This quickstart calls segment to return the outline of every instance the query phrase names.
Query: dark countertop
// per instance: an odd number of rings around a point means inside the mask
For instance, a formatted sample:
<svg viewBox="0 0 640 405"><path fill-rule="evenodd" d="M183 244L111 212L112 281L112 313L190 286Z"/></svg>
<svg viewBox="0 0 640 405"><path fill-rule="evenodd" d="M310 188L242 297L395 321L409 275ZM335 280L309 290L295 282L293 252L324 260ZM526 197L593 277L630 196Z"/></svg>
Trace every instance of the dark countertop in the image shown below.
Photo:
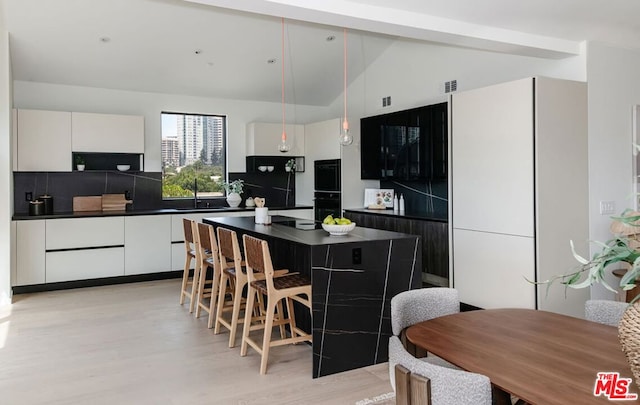
<svg viewBox="0 0 640 405"><path fill-rule="evenodd" d="M346 235L340 236L331 236L324 229L303 230L283 225L277 223L279 222L292 220L293 218L277 215L272 217L272 225L256 225L254 217L220 217L204 218L204 222L218 225L227 226L238 229L288 241L306 245L326 245L346 243L401 239L415 239L417 236L407 234L361 227L356 226L356 228Z"/></svg>
<svg viewBox="0 0 640 405"><path fill-rule="evenodd" d="M391 209L384 209L386 210L378 209L356 208L344 209L345 212L351 212L367 214L376 215L381 215L386 216L413 219L431 221L448 223L447 219L440 216L435 216L432 214L423 213L405 212L395 212Z"/></svg>
<svg viewBox="0 0 640 405"><path fill-rule="evenodd" d="M114 211L95 211L73 212L61 212L50 215L31 216L23 213L14 214L11 220L26 220L49 219L74 218L102 217L119 216L157 215L198 213L216 213L239 212L254 212L254 207L250 208L240 207L236 208L226 207L220 207L216 208L201 208L197 209L191 208L171 208L148 210ZM280 210L313 209L312 206L299 205L290 207L269 207L270 211Z"/></svg>

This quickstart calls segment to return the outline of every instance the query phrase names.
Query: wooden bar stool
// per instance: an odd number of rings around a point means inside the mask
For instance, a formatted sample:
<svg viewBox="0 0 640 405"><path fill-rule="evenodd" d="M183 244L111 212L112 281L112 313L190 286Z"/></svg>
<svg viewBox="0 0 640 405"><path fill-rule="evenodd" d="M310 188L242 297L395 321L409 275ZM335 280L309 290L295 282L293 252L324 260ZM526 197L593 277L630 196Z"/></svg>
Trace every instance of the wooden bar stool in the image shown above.
<svg viewBox="0 0 640 405"><path fill-rule="evenodd" d="M222 325L230 331L229 346L231 348L235 346L235 337L241 309L243 303L242 294L244 288L248 282L247 274L242 269L245 264L242 259L236 232L222 227L218 227L217 232L219 244L219 259L222 269L219 290L220 301L216 309L214 334L218 334ZM234 292L229 303L223 293L226 288L232 288ZM228 320L223 317L223 311L232 311L231 318ZM212 317L210 312L210 322Z"/></svg>
<svg viewBox="0 0 640 405"><path fill-rule="evenodd" d="M306 306L311 311L311 283L309 279L299 274L289 274L279 277L274 277L274 271L267 242L245 234L243 238L247 273L249 281L246 307L252 308L256 298L259 294L265 294L267 298L266 317L252 317L252 311L245 311L242 339L241 356L246 356L248 345L252 346L261 356L260 374L266 374L269 351L270 347L306 341L311 342L313 336L298 328L295 323L293 300ZM273 341L271 340L272 328L278 325L289 325L291 337ZM251 330L264 329L263 341L261 346L248 336ZM276 309L281 300L286 300L287 310L287 318L281 310L276 320ZM260 322L252 325L252 321L264 319L264 323ZM264 279L257 279L258 274L264 274Z"/></svg>
<svg viewBox="0 0 640 405"><path fill-rule="evenodd" d="M216 240L215 233L213 226L202 223L197 223L196 242L198 248L197 253L197 258L200 270L197 284L196 301L196 310L195 317L199 318L202 309L209 313L209 319L214 311L210 309L215 308L221 271L220 266L218 245ZM212 278L207 279L208 271L209 266L212 268ZM204 302L208 298L211 302Z"/></svg>
<svg viewBox="0 0 640 405"><path fill-rule="evenodd" d="M198 278L197 271L199 266L196 259L197 251L197 246L195 240L194 233L196 225L196 222L187 218L183 218L184 240L186 255L180 294L180 305L183 305L185 301L185 297L189 297L190 301L189 306L189 312L192 313L194 308L195 285L194 280ZM190 277L191 260L196 260L192 277Z"/></svg>

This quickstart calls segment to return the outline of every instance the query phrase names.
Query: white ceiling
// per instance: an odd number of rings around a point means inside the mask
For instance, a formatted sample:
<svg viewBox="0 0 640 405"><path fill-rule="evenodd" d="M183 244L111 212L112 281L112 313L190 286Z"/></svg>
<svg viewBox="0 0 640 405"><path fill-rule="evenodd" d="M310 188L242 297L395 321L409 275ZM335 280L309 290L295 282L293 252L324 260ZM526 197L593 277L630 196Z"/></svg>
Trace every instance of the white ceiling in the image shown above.
<svg viewBox="0 0 640 405"><path fill-rule="evenodd" d="M285 82L287 102L311 105L328 105L341 94L342 84L342 27L349 27L348 42L349 82L399 37L548 58L560 58L578 54L581 41L593 40L629 49L640 49L640 2L636 0L534 0L524 1L502 0L353 0L347 1L263 0L1 0L3 5L7 28L10 33L14 79L95 87L277 102L281 96L281 16L286 17ZM336 41L325 41L328 35L336 35ZM277 58L276 64L266 64L269 58ZM101 37L108 37L110 42L100 42Z"/></svg>

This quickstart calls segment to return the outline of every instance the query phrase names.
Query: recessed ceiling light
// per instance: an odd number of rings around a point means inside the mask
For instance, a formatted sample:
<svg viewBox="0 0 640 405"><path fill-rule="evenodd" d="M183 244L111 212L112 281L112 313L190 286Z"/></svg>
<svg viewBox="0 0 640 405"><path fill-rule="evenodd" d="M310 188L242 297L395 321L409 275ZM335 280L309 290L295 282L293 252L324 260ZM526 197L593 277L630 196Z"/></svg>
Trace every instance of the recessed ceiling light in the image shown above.
<svg viewBox="0 0 640 405"><path fill-rule="evenodd" d="M214 62L209 62L206 64L210 67L213 67L214 66Z"/></svg>
<svg viewBox="0 0 640 405"><path fill-rule="evenodd" d="M267 63L270 64L275 64L277 60L276 58L271 58L267 60Z"/></svg>
<svg viewBox="0 0 640 405"><path fill-rule="evenodd" d="M103 43L107 43L111 41L110 37L109 37L104 36L99 38L99 41Z"/></svg>
<svg viewBox="0 0 640 405"><path fill-rule="evenodd" d="M197 49L193 52L197 55L199 55L203 53L204 52L200 49Z"/></svg>
<svg viewBox="0 0 640 405"><path fill-rule="evenodd" d="M330 35L326 37L326 41L329 42L334 41L336 39L335 35Z"/></svg>

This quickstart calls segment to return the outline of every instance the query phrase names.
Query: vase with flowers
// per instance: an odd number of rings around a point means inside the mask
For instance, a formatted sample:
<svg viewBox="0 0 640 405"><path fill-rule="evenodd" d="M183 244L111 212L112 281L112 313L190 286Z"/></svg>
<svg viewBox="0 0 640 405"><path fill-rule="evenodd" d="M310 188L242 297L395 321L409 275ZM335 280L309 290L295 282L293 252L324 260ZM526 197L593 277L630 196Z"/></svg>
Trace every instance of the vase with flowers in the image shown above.
<svg viewBox="0 0 640 405"><path fill-rule="evenodd" d="M242 200L240 194L242 194L244 185L244 180L238 179L231 182L223 182L222 185L225 190L227 194L226 201L230 207L238 207Z"/></svg>
<svg viewBox="0 0 640 405"><path fill-rule="evenodd" d="M294 158L290 159L285 163L285 171L288 172L295 172L296 168L296 163Z"/></svg>

